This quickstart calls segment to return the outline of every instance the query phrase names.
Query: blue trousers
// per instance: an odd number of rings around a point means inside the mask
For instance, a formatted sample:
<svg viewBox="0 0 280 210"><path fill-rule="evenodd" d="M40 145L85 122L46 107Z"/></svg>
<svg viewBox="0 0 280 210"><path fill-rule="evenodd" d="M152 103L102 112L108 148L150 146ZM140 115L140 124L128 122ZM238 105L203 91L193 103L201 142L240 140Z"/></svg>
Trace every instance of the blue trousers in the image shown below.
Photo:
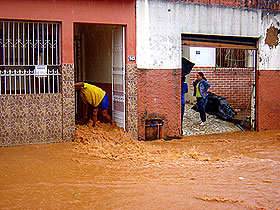
<svg viewBox="0 0 280 210"><path fill-rule="evenodd" d="M184 112L185 108L185 104L181 104L181 126L183 122Z"/></svg>
<svg viewBox="0 0 280 210"><path fill-rule="evenodd" d="M197 97L197 102L198 110L200 114L201 121L204 122L206 121L206 113L205 108L206 110L206 105L208 101L207 96L206 98L200 97L198 99Z"/></svg>

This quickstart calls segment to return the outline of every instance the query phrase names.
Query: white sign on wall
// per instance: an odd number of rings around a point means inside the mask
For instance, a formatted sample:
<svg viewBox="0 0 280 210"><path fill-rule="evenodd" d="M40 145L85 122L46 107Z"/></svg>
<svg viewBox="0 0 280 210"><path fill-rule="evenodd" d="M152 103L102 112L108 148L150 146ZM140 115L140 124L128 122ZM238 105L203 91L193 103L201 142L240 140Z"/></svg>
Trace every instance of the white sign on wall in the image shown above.
<svg viewBox="0 0 280 210"><path fill-rule="evenodd" d="M38 77L46 77L47 75L47 65L35 65L35 76Z"/></svg>
<svg viewBox="0 0 280 210"><path fill-rule="evenodd" d="M216 50L215 48L201 47L190 47L190 61L194 63L196 67L215 67L216 59Z"/></svg>

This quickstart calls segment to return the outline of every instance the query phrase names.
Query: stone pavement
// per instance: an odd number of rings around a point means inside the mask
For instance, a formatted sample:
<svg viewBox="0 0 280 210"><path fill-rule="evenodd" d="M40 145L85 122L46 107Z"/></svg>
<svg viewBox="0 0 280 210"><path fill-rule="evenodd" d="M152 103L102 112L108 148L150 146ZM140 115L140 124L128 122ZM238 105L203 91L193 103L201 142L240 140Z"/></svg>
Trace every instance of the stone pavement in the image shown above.
<svg viewBox="0 0 280 210"><path fill-rule="evenodd" d="M239 127L233 123L222 120L217 118L217 116L213 115L206 114L207 116L206 125L204 126L200 126L199 123L200 117L199 113L190 108L194 107L193 106L192 104L186 104L185 106L185 110L183 124L183 135L188 136L203 134L223 133L227 132L231 132L240 131Z"/></svg>

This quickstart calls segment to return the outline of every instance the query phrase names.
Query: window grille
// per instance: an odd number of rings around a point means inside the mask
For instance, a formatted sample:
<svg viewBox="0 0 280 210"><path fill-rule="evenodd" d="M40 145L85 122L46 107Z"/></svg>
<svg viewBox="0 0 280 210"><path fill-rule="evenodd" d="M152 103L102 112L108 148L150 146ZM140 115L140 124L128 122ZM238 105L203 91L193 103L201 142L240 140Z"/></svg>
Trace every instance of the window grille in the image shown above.
<svg viewBox="0 0 280 210"><path fill-rule="evenodd" d="M216 48L216 67L227 68L244 68L251 67L252 65L253 54L253 50L243 49L239 49L221 48Z"/></svg>
<svg viewBox="0 0 280 210"><path fill-rule="evenodd" d="M60 93L60 74L59 67L61 63L60 36L60 24L52 22L36 22L14 21L0 21L0 94L29 94L52 93Z"/></svg>

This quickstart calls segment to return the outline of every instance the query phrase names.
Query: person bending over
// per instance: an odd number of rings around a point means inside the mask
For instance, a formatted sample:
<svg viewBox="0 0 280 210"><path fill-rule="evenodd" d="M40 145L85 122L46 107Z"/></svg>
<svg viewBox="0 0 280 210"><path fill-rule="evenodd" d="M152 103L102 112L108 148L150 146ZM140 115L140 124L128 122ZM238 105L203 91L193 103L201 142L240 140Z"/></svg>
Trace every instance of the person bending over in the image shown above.
<svg viewBox="0 0 280 210"><path fill-rule="evenodd" d="M84 118L87 118L89 105L93 106L93 127L94 127L97 120L98 111L100 108L103 117L107 119L113 126L116 126L116 124L111 118L108 113L109 103L108 96L106 92L100 88L94 85L89 84L84 82L78 82L76 83L75 84L75 90L81 94L82 101L84 102L86 106L85 111Z"/></svg>

